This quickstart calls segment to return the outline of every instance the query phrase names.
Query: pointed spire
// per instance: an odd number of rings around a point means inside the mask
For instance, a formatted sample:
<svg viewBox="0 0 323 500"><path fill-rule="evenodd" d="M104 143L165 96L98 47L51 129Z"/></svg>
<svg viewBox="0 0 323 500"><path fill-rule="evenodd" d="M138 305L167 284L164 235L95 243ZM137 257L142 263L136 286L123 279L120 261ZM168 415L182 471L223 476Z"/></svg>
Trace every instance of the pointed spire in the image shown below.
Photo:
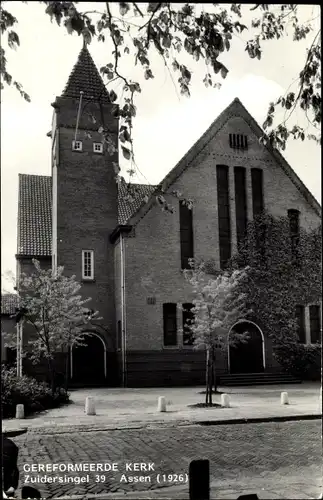
<svg viewBox="0 0 323 500"><path fill-rule="evenodd" d="M87 100L91 100L95 102L110 102L109 95L97 68L88 50L86 41L83 39L83 47L79 54L77 61L73 68L61 97L69 97L77 99L80 97L80 92L83 91L83 99Z"/></svg>

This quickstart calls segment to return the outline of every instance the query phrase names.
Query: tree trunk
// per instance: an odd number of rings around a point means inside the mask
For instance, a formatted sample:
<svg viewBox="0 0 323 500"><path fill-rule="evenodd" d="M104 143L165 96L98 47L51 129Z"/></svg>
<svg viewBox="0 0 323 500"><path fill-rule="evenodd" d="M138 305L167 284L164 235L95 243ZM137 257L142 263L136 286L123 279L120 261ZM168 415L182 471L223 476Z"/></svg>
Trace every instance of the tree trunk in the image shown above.
<svg viewBox="0 0 323 500"><path fill-rule="evenodd" d="M68 391L69 379L69 348L66 353L65 364L65 383L64 385L66 393Z"/></svg>
<svg viewBox="0 0 323 500"><path fill-rule="evenodd" d="M50 384L51 388L52 396L56 395L55 394L55 373L54 368L53 361L51 358L47 358L48 365L49 371Z"/></svg>
<svg viewBox="0 0 323 500"><path fill-rule="evenodd" d="M216 367L216 351L214 345L212 348L212 380L213 384L212 385L214 389L214 393L218 392L217 391L217 386Z"/></svg>
<svg viewBox="0 0 323 500"><path fill-rule="evenodd" d="M212 387L212 377L211 360L209 363L209 406L212 406L213 402Z"/></svg>
<svg viewBox="0 0 323 500"><path fill-rule="evenodd" d="M206 393L205 404L208 405L208 401L209 385L209 367L208 369L209 362L208 364L209 356L209 351L207 348L206 355Z"/></svg>
<svg viewBox="0 0 323 500"><path fill-rule="evenodd" d="M206 405L208 406L212 405L212 362L210 354L210 349L207 349L206 368Z"/></svg>

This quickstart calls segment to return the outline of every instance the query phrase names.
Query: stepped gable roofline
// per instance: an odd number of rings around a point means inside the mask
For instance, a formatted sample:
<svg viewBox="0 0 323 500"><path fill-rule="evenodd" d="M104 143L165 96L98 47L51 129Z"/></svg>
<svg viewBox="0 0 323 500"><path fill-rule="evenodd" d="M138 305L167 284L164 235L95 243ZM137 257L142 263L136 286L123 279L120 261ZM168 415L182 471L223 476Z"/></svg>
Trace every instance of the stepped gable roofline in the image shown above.
<svg viewBox="0 0 323 500"><path fill-rule="evenodd" d="M171 171L168 173L159 186L165 193L187 168L191 165L206 146L232 116L241 116L248 124L258 138L262 137L264 132L260 126L237 97L236 97L227 108L224 109L205 132L194 144ZM306 200L313 209L317 215L321 216L321 206L278 150L273 147L269 143L265 146L270 153ZM156 203L155 197L151 196L148 202L137 210L128 221L127 224L136 225Z"/></svg>
<svg viewBox="0 0 323 500"><path fill-rule="evenodd" d="M95 102L110 103L109 94L89 51L85 42L80 52L77 60L74 66L61 96L70 98L79 99L82 91L84 100L91 100Z"/></svg>

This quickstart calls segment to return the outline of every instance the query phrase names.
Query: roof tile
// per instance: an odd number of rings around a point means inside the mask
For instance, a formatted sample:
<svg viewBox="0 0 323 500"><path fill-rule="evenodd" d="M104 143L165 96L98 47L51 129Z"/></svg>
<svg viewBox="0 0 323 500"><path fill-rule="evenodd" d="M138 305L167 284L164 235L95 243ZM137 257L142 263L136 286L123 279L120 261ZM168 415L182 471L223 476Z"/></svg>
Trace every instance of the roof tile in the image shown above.
<svg viewBox="0 0 323 500"><path fill-rule="evenodd" d="M145 202L145 197L150 197L150 196L156 188L156 186L144 184L127 184L123 181L118 184L118 224L125 224L129 220L132 215L134 215Z"/></svg>
<svg viewBox="0 0 323 500"><path fill-rule="evenodd" d="M35 175L19 174L19 188L18 211L18 228L17 255L51 256L51 251L52 212L52 184L51 177Z"/></svg>
<svg viewBox="0 0 323 500"><path fill-rule="evenodd" d="M68 81L62 94L63 97L79 98L82 90L84 99L90 99L95 101L110 102L109 94L105 86L97 68L86 46L84 46L80 52L76 63L69 77Z"/></svg>
<svg viewBox="0 0 323 500"><path fill-rule="evenodd" d="M51 256L52 224L52 180L50 176L46 176L19 174L18 226L18 243L17 254L29 256ZM118 224L125 224L129 219L145 202L145 196L150 196L155 189L155 186L140 184L128 184L122 182L118 184Z"/></svg>

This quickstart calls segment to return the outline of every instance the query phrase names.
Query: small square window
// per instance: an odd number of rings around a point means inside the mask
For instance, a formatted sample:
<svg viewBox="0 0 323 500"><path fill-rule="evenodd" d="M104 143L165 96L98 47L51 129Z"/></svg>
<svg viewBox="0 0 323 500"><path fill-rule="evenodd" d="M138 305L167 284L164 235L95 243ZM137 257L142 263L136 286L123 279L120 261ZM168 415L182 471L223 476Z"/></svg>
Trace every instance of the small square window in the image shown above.
<svg viewBox="0 0 323 500"><path fill-rule="evenodd" d="M93 151L96 153L101 153L102 155L103 151L103 144L101 143L93 143Z"/></svg>
<svg viewBox="0 0 323 500"><path fill-rule="evenodd" d="M82 151L82 142L80 141L73 141L72 144L72 149L75 151Z"/></svg>

